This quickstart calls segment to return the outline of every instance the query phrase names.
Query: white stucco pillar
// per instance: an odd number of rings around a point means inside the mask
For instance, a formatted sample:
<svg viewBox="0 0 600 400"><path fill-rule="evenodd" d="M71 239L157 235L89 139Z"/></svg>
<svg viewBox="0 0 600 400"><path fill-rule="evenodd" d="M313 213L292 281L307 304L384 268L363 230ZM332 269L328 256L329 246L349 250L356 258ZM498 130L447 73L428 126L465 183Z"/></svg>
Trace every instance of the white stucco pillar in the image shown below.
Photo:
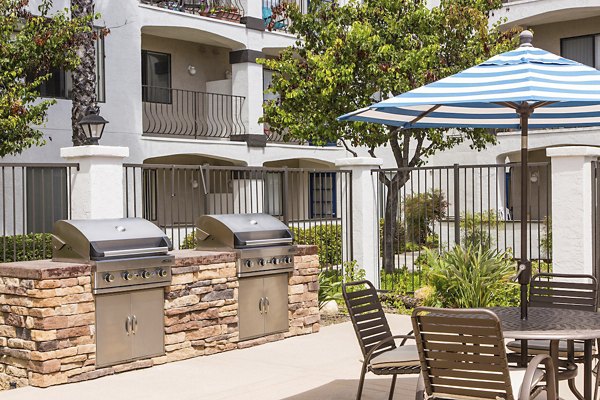
<svg viewBox="0 0 600 400"><path fill-rule="evenodd" d="M371 174L371 170L382 165L384 160L368 157L336 159L335 163L338 168L352 171L352 234L353 256L359 267L365 270L366 278L379 288L379 270L378 229L376 186Z"/></svg>
<svg viewBox="0 0 600 400"><path fill-rule="evenodd" d="M571 146L569 147L557 147L547 149L547 155L551 158L552 188L552 230L553 234L552 247L553 272L570 274L593 274L592 197L591 162L600 156L600 148L580 146Z"/></svg>
<svg viewBox="0 0 600 400"><path fill-rule="evenodd" d="M92 145L90 146L82 146L61 148L60 153L68 162L79 163L79 170L72 169L71 184L72 219L122 218L124 214L123 193L123 159L129 156L129 148L109 146Z"/></svg>
<svg viewBox="0 0 600 400"><path fill-rule="evenodd" d="M263 69L262 65L252 62L239 62L237 63L232 63L232 94L245 97L241 112L242 117L242 121L247 130L245 134L256 135L264 135L263 125L257 121L262 116L263 94ZM262 56L261 52L260 54L254 56L254 58Z"/></svg>

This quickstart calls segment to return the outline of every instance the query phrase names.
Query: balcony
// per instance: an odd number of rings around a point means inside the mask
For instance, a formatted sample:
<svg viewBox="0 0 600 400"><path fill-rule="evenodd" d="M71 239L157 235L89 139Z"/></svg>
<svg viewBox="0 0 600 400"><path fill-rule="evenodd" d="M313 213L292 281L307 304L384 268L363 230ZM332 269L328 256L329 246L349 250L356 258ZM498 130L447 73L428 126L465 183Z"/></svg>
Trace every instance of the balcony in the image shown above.
<svg viewBox="0 0 600 400"><path fill-rule="evenodd" d="M269 31L280 31L287 32L288 29L291 23L290 19L285 16L285 10L288 5L292 3L297 4L303 14L307 13L308 9L308 0L263 0L262 15L263 19L265 22L265 28Z"/></svg>
<svg viewBox="0 0 600 400"><path fill-rule="evenodd" d="M142 86L143 112L143 134L148 135L162 135L185 138L228 138L232 135L244 134L246 129L242 121L241 113L245 98L240 96L149 86Z"/></svg>
<svg viewBox="0 0 600 400"><path fill-rule="evenodd" d="M240 1L236 0L176 0L172 1L150 0L140 0L141 4L146 4L160 8L192 14L213 18L226 21L240 23L241 17L245 15L245 12Z"/></svg>

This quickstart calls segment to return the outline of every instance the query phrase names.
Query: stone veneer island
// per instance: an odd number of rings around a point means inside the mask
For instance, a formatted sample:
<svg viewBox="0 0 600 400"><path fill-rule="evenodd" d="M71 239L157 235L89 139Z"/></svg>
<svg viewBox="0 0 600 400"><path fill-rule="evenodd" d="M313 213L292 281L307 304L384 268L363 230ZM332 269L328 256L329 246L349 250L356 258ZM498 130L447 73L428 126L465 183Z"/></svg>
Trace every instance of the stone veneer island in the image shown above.
<svg viewBox="0 0 600 400"><path fill-rule="evenodd" d="M49 260L8 263L0 264L0 390L29 385L42 387L91 379L135 369L252 346L293 336L319 332L318 285L319 264L316 246L298 246L293 273L289 273L288 286L289 331L239 342L238 331L238 279L236 275L235 253L186 250L174 251L175 263L172 269L172 283L164 290L165 355L133 361L108 367L95 368L95 303L91 288L91 265L53 262Z"/></svg>

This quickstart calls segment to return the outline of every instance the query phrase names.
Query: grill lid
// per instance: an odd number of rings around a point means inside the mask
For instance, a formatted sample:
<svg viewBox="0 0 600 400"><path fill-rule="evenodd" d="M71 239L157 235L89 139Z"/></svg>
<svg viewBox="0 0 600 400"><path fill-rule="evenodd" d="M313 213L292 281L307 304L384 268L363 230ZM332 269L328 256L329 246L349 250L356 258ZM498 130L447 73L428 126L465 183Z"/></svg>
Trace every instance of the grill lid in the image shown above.
<svg viewBox="0 0 600 400"><path fill-rule="evenodd" d="M222 214L204 215L198 218L197 229L198 248L203 249L228 248L235 249L257 247L262 246L291 245L293 241L293 236L291 231L286 225L276 218L268 214Z"/></svg>
<svg viewBox="0 0 600 400"><path fill-rule="evenodd" d="M55 221L52 234L53 261L86 261L110 258L165 254L172 249L172 245L165 233L152 223L142 218L123 218L119 219L64 220Z"/></svg>

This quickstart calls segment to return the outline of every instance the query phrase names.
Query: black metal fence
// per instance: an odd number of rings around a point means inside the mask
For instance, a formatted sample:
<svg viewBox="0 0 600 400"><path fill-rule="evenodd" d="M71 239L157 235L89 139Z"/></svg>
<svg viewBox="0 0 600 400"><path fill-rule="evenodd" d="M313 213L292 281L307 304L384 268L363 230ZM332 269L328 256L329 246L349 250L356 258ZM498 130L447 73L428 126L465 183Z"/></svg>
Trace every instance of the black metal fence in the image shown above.
<svg viewBox="0 0 600 400"><path fill-rule="evenodd" d="M50 258L52 253L50 235L54 222L60 219L70 218L71 209L71 173L73 168L77 168L78 164L4 164L0 165L0 207L1 211L0 228L2 235L0 242L0 262L9 262Z"/></svg>
<svg viewBox="0 0 600 400"><path fill-rule="evenodd" d="M140 0L141 3L150 5L174 11L184 12L223 20L233 22L241 22L241 17L246 15L241 1L237 0Z"/></svg>
<svg viewBox="0 0 600 400"><path fill-rule="evenodd" d="M351 171L286 168L232 167L185 165L130 164L124 166L125 217L142 217L154 222L170 236L176 248L194 248L193 235L197 218L204 214L268 213L280 219L293 230L297 242L301 244L317 244L320 248L321 266L339 271L344 262L352 260L352 242Z"/></svg>
<svg viewBox="0 0 600 400"><path fill-rule="evenodd" d="M143 112L143 134L178 136L198 138L199 137L227 138L232 135L245 133L245 128L241 118L242 109L245 98L241 96L237 96L178 89L150 86L142 86Z"/></svg>
<svg viewBox="0 0 600 400"><path fill-rule="evenodd" d="M508 252L518 259L520 255L520 164L496 164L492 165L460 165L433 167L373 170L372 175L378 182L378 204L380 220L380 252L381 290L392 290L401 287L407 291L413 291L421 285L421 257L425 247L439 251L448 250L460 243L476 245ZM529 163L529 200L528 223L529 253L535 268L541 271L547 271L551 262L551 238L549 234L551 205L551 176L549 163ZM396 224L384 223L391 220Z"/></svg>

